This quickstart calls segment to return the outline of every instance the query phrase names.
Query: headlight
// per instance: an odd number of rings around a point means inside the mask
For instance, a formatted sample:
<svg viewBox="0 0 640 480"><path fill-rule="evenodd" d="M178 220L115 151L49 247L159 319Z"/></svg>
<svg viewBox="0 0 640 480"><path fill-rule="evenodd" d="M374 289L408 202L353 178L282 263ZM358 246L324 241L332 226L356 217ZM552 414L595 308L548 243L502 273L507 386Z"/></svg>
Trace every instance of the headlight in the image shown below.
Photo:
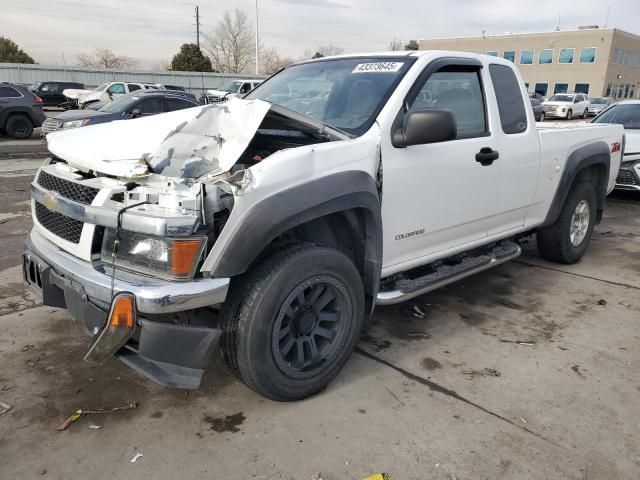
<svg viewBox="0 0 640 480"><path fill-rule="evenodd" d="M70 128L76 128L81 127L89 123L89 119L82 119L84 120L80 120L65 122L61 125L63 129Z"/></svg>
<svg viewBox="0 0 640 480"><path fill-rule="evenodd" d="M126 269L151 275L176 279L187 279L193 276L205 245L205 237L171 238L157 237L125 231L120 231L119 240L115 262L116 266ZM106 229L104 236L101 253L101 258L105 263L112 264L114 259L115 229Z"/></svg>

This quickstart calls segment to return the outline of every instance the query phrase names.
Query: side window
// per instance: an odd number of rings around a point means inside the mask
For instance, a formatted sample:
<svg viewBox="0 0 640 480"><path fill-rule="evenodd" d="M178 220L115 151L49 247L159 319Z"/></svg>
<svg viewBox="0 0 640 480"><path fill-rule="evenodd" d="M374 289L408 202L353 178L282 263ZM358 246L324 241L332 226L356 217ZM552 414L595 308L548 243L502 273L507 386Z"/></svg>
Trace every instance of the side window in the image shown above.
<svg viewBox="0 0 640 480"><path fill-rule="evenodd" d="M11 87L4 86L0 86L0 98L17 98L23 96L18 91Z"/></svg>
<svg viewBox="0 0 640 480"><path fill-rule="evenodd" d="M133 92L134 91L139 90L142 88L138 85L134 84L127 84L127 85L129 92Z"/></svg>
<svg viewBox="0 0 640 480"><path fill-rule="evenodd" d="M53 84L47 83L41 85L40 90L43 93L50 93L54 91Z"/></svg>
<svg viewBox="0 0 640 480"><path fill-rule="evenodd" d="M503 132L507 134L516 134L524 132L527 128L527 116L520 85L513 69L503 65L493 64L489 66L489 70L497 100L501 123Z"/></svg>
<svg viewBox="0 0 640 480"><path fill-rule="evenodd" d="M126 93L125 89L124 84L119 83L111 85L108 89L108 91L113 94L124 94Z"/></svg>
<svg viewBox="0 0 640 480"><path fill-rule="evenodd" d="M142 101L134 108L140 110L141 114L146 115L158 114L162 112L162 97L156 97L152 98L149 98Z"/></svg>
<svg viewBox="0 0 640 480"><path fill-rule="evenodd" d="M239 93L242 94L248 93L251 89L251 84L249 83L243 83Z"/></svg>
<svg viewBox="0 0 640 480"><path fill-rule="evenodd" d="M167 111L169 112L182 109L189 108L196 106L192 103L184 100L172 98L166 98L167 106Z"/></svg>
<svg viewBox="0 0 640 480"><path fill-rule="evenodd" d="M447 109L453 113L457 126L457 138L468 138L486 135L487 126L484 96L478 70L461 67L451 67L439 71L431 75L420 89L417 96L410 106L409 112L430 108Z"/></svg>

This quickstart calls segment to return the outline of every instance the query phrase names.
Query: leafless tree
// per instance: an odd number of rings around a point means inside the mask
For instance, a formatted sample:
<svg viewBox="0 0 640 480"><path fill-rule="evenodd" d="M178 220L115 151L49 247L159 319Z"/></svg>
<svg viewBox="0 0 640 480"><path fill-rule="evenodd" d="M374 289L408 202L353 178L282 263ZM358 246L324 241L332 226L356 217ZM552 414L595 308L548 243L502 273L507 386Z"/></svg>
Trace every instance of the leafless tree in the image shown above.
<svg viewBox="0 0 640 480"><path fill-rule="evenodd" d="M89 67L115 69L134 67L137 63L136 61L129 57L123 55L121 56L116 55L112 50L103 48L95 48L94 53L82 53L77 56L78 63L82 66Z"/></svg>
<svg viewBox="0 0 640 480"><path fill-rule="evenodd" d="M162 59L157 61L153 64L152 69L158 71L168 71L172 70L171 65L171 60Z"/></svg>
<svg viewBox="0 0 640 480"><path fill-rule="evenodd" d="M313 57L318 55L322 57L338 55L344 52L343 48L335 46L332 43L327 45L322 45L314 49L306 49L304 52L304 58L307 59L313 58Z"/></svg>
<svg viewBox="0 0 640 480"><path fill-rule="evenodd" d="M403 42L395 37L394 37L392 41L390 42L388 47L390 51L399 51L404 50Z"/></svg>
<svg viewBox="0 0 640 480"><path fill-rule="evenodd" d="M296 60L291 57L285 57L281 56L275 47L271 47L267 48L261 48L260 53L260 61L261 65L260 67L261 73L268 75L273 75L283 68L296 62Z"/></svg>
<svg viewBox="0 0 640 480"><path fill-rule="evenodd" d="M210 56L214 70L225 73L240 73L249 70L251 65L255 58L254 30L249 21L247 13L240 9L236 8L232 15L228 10L219 22L211 35L205 37L204 49Z"/></svg>

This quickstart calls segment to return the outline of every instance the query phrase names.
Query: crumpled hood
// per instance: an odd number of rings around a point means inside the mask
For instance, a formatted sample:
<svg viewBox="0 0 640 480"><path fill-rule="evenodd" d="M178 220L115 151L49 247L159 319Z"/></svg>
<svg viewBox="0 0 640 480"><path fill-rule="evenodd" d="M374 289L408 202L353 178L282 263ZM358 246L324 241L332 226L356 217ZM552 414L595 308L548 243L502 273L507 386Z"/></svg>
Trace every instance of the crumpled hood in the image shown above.
<svg viewBox="0 0 640 480"><path fill-rule="evenodd" d="M63 95L68 98L73 99L77 99L81 96L83 96L93 92L93 90L77 89L66 89L64 90L63 91Z"/></svg>
<svg viewBox="0 0 640 480"><path fill-rule="evenodd" d="M114 122L65 131L58 131L47 135L48 148L53 154L79 169L95 171L117 177L130 178L152 173L175 177L196 178L204 174L215 175L229 171L249 144L271 106L268 102L233 98L227 102L186 109L123 122Z"/></svg>

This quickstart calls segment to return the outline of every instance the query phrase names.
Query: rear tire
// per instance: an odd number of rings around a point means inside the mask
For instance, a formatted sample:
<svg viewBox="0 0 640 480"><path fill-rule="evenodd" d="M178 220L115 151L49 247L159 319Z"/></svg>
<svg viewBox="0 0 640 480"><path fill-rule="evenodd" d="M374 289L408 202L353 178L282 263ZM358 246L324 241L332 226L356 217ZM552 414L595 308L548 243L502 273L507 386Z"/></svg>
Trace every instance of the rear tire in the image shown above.
<svg viewBox="0 0 640 480"><path fill-rule="evenodd" d="M596 221L597 201L596 191L593 183L583 182L573 186L564 204L557 220L553 225L540 229L537 234L537 244L542 257L553 262L569 264L577 262L584 254L591 240Z"/></svg>
<svg viewBox="0 0 640 480"><path fill-rule="evenodd" d="M234 283L221 313L223 352L227 362L236 375L250 388L261 395L276 401L291 401L303 399L321 391L336 377L350 356L357 343L363 326L364 308L364 293L360 274L350 259L338 251L330 248L303 243L272 254Z"/></svg>
<svg viewBox="0 0 640 480"><path fill-rule="evenodd" d="M31 119L24 115L18 114L19 115L14 115L9 118L6 123L5 128L8 136L17 139L27 139L32 136L34 127Z"/></svg>

